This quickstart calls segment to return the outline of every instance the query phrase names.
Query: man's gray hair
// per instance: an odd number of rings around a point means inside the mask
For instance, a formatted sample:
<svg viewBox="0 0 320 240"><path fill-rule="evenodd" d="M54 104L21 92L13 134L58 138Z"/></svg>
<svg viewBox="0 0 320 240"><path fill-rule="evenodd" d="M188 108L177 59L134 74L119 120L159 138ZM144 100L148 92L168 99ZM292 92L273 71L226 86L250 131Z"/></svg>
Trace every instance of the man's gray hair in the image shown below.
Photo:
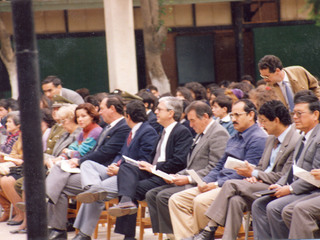
<svg viewBox="0 0 320 240"><path fill-rule="evenodd" d="M162 102L163 102L168 110L173 110L174 112L174 120L179 122L180 120L181 115L183 111L183 101L181 99L174 97L170 96L166 96L159 99L159 103Z"/></svg>

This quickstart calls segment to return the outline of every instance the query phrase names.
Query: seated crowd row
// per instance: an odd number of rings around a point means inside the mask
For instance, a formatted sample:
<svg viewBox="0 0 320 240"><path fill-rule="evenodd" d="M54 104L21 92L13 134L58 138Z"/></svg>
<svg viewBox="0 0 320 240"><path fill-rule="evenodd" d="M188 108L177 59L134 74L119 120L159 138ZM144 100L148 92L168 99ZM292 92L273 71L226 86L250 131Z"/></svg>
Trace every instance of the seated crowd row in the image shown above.
<svg viewBox="0 0 320 240"><path fill-rule="evenodd" d="M42 82L43 98L41 102L44 161L47 171L46 186L49 233L49 239L67 239L67 218L68 196L74 196L82 203L73 226L81 231L72 239L79 240L90 240L104 206L104 202L119 197L119 203L108 209L109 214L117 217L115 232L124 235L124 239L135 239L138 201L147 200L154 233L166 233L169 239L214 239L215 230L220 226L224 227L223 239L236 239L241 225L244 212L251 211L255 239L315 238L319 235L320 205L318 199L320 192L317 186L295 176L295 170L301 168L312 173L315 179L320 179L319 151L320 131L319 120L320 114L319 87L316 79L302 67L283 68L280 60L276 56L268 55L259 61L260 72L265 84L255 88L248 82L232 83L225 89L213 84L206 89L201 84L194 82L178 88L175 97L168 94L159 98L156 94L156 88L151 86L134 95L118 90L111 94L101 93L94 96L90 95L83 98L76 92L62 87L60 78L49 76ZM14 206L14 217L9 221L8 225L20 225L13 233L26 232L26 219L19 203L24 201L23 184L23 159L19 112L14 100L2 99L0 103L1 130L2 142L0 149L3 162L0 166L0 203L5 211L0 221L8 221L10 205ZM234 169L226 168L225 163L231 157L244 162L243 166ZM189 175L188 170L194 170L203 181L197 184L194 178ZM270 195L259 197L256 192L269 189L274 191ZM157 175L159 171L169 174L170 178ZM126 157L139 161L133 164Z"/></svg>

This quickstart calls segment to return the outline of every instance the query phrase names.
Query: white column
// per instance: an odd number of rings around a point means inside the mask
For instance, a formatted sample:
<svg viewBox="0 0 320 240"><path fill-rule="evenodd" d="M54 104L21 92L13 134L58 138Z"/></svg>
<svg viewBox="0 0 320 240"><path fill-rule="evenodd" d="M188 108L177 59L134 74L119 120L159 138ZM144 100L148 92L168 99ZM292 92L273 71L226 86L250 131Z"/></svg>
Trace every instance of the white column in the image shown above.
<svg viewBox="0 0 320 240"><path fill-rule="evenodd" d="M137 69L136 58L135 41L133 15L133 0L104 0L104 9L106 33L107 51L109 82L109 86L110 92L117 88L135 94L138 90Z"/></svg>

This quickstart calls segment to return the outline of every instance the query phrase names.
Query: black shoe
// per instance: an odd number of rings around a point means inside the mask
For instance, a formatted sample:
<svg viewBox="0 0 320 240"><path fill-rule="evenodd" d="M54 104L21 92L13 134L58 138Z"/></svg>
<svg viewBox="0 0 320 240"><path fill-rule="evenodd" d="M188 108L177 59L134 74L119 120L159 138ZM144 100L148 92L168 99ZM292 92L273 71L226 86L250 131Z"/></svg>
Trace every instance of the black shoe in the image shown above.
<svg viewBox="0 0 320 240"><path fill-rule="evenodd" d="M72 240L91 240L91 237L85 234L80 231L79 232Z"/></svg>
<svg viewBox="0 0 320 240"><path fill-rule="evenodd" d="M62 230L56 229L52 228L54 229L51 229L48 237L48 240L67 240L67 232L66 230Z"/></svg>
<svg viewBox="0 0 320 240"><path fill-rule="evenodd" d="M199 232L199 234L195 235L193 239L196 240L214 240L214 238L215 232L217 228L215 227L210 227L210 230L206 230L204 229Z"/></svg>

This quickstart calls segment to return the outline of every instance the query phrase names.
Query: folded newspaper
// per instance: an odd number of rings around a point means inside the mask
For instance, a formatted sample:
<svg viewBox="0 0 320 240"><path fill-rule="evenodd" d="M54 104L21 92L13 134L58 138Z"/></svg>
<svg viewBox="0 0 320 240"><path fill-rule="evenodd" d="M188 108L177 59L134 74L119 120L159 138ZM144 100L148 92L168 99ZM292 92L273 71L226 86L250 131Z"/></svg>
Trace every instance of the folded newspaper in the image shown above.
<svg viewBox="0 0 320 240"><path fill-rule="evenodd" d="M227 159L225 164L224 167L227 168L231 169L236 170L235 168L246 168L246 164L245 164L244 160L240 160L233 157L230 157L230 155ZM250 166L255 167L257 166L254 165L249 163Z"/></svg>
<svg viewBox="0 0 320 240"><path fill-rule="evenodd" d="M313 185L319 188L320 186L320 180L315 179L315 177L309 172L301 168L296 165L293 165L293 174L297 177L304 180Z"/></svg>
<svg viewBox="0 0 320 240"><path fill-rule="evenodd" d="M80 168L71 168L70 163L69 165L68 160L62 160L61 163L61 169L66 172L73 173L78 173L82 172L80 170Z"/></svg>
<svg viewBox="0 0 320 240"><path fill-rule="evenodd" d="M170 181L174 180L174 177L160 170L156 170L154 167L152 170L152 174L153 174L166 180ZM139 167L139 161L135 160L124 155L121 156L125 159L125 163L126 162L137 167Z"/></svg>

